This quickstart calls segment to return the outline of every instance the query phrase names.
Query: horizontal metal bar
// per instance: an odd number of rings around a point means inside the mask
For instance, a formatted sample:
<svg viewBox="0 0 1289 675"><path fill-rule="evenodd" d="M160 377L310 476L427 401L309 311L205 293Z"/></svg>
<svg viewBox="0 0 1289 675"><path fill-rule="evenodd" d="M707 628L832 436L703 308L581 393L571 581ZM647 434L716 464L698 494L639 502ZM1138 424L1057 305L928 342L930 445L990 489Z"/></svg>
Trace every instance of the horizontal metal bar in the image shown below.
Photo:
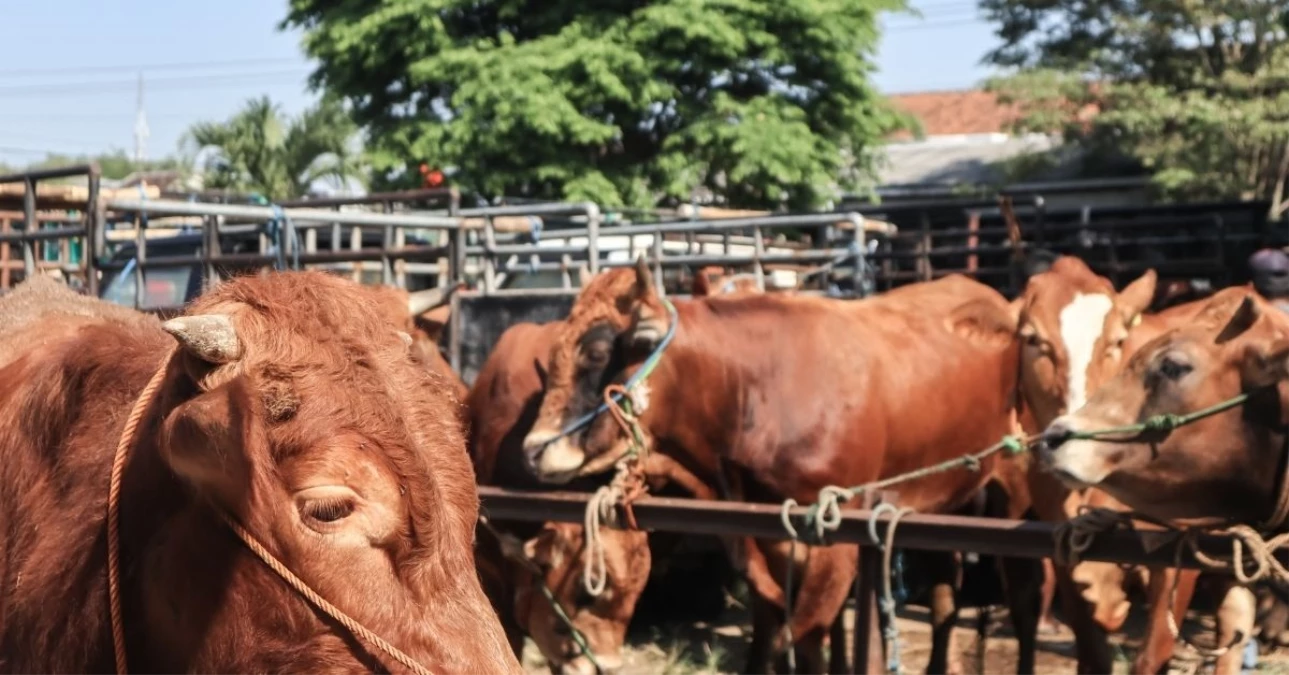
<svg viewBox="0 0 1289 675"><path fill-rule="evenodd" d="M699 220L686 220L634 225L617 225L601 228L598 235L602 238L635 235L678 233L724 232L729 230L759 228L768 229L795 227L829 226L842 222L862 222L863 216L857 213L816 213L804 214ZM545 234L547 238L560 239L587 236L586 229L552 230Z"/></svg>
<svg viewBox="0 0 1289 675"><path fill-rule="evenodd" d="M894 535L897 547L935 551L958 551L1024 558L1041 558L1053 556L1055 526L1051 523L915 513L902 517ZM781 520L782 508L778 505L647 497L636 500L631 507L636 520L643 529L690 534L746 536L780 540L789 539ZM483 510L492 520L582 522L591 493L511 491L487 486L478 487ZM1132 564L1173 566L1175 551L1173 546L1150 547L1142 536L1147 530L1115 530L1098 534L1081 559ZM828 536L830 542L871 546L869 527L872 511L844 508L839 528ZM1230 553L1230 538L1217 535L1200 535L1197 544L1209 556ZM804 532L807 507L796 507L790 511L795 527ZM1189 552L1181 558L1182 567L1199 567ZM882 525L889 523L890 513L880 513L875 519Z"/></svg>
<svg viewBox="0 0 1289 675"><path fill-rule="evenodd" d="M461 222L460 218L406 213L379 213L360 211L338 211L310 208L284 208L282 214L294 221L321 223L336 223L356 226L391 227L395 226L434 229L460 229ZM106 209L127 212L143 212L155 214L201 216L224 216L229 218L272 219L277 215L273 208L261 206L203 203L162 200L132 200L116 199L107 202Z"/></svg>
<svg viewBox="0 0 1289 675"><path fill-rule="evenodd" d="M25 172L0 176L0 184L8 183L21 182L28 180L35 181L76 176L87 175L98 170L97 166L93 164L86 164L67 167L62 167L29 171Z"/></svg>
<svg viewBox="0 0 1289 675"><path fill-rule="evenodd" d="M598 205L590 202L581 203L546 203L527 205L514 205L461 209L459 213L463 217L479 217L541 215L576 215L597 216L601 213Z"/></svg>
<svg viewBox="0 0 1289 675"><path fill-rule="evenodd" d="M84 227L64 227L60 228L39 229L30 231L23 230L14 232L0 232L0 243L19 243L23 241L37 241L86 236L88 230Z"/></svg>

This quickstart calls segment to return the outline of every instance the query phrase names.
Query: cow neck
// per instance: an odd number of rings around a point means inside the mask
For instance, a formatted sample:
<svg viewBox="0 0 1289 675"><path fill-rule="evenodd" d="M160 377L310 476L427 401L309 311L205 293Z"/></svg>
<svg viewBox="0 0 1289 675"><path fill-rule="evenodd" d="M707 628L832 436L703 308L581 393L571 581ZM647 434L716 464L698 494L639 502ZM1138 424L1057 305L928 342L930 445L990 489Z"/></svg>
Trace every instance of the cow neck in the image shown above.
<svg viewBox="0 0 1289 675"><path fill-rule="evenodd" d="M729 358L734 345L725 341L723 321L711 314L703 299L675 302L677 329L664 357L647 380L650 405L640 417L651 436L665 447L675 447L676 459L689 466L696 465L719 475L720 453L705 441L711 437L710 429L704 428L699 434L692 430L693 413L724 409L738 382L730 382L731 374L739 372L739 365ZM704 448L692 447L699 441Z"/></svg>

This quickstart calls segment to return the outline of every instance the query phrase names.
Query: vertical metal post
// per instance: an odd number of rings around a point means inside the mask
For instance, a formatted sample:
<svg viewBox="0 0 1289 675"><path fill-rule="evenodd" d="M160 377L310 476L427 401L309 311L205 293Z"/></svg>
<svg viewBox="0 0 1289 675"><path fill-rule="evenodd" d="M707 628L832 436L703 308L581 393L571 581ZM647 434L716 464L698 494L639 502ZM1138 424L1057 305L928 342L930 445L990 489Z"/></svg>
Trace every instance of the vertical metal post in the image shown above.
<svg viewBox="0 0 1289 675"><path fill-rule="evenodd" d="M492 216L484 216L484 225L483 294L488 296L496 290L496 265L497 261L495 253L496 241L495 224Z"/></svg>
<svg viewBox="0 0 1289 675"><path fill-rule="evenodd" d="M202 220L202 228L203 240L201 254L203 262L203 275L200 286L202 293L214 286L218 281L215 260L221 253L219 241L219 230L223 220L223 216L204 216Z"/></svg>
<svg viewBox="0 0 1289 675"><path fill-rule="evenodd" d="M848 216L854 228L852 235L856 251L854 263L853 281L854 291L857 297L861 298L866 297L870 294L868 285L867 262L866 232L864 216L859 213L853 213Z"/></svg>
<svg viewBox="0 0 1289 675"><path fill-rule="evenodd" d="M91 165L87 180L88 187L87 204L85 216L86 235L82 249L82 267L85 273L87 292L93 297L99 297L99 283L97 263L105 248L105 240L102 207L100 203L100 172L97 165Z"/></svg>
<svg viewBox="0 0 1289 675"><path fill-rule="evenodd" d="M24 274L27 279L35 276L36 270L33 241L30 237L38 228L36 217L36 182L30 178L24 178L24 237L22 241L22 250L24 265Z"/></svg>
<svg viewBox="0 0 1289 675"><path fill-rule="evenodd" d="M394 243L394 234L392 226L387 225L383 228L382 239L382 252L381 261L382 283L386 285L392 285L394 282L394 277L392 261L388 254ZM383 204L382 211L387 214L392 212L392 203L386 200Z"/></svg>
<svg viewBox="0 0 1289 675"><path fill-rule="evenodd" d="M146 248L145 219L143 213L137 213L135 219L135 226L136 232L135 236L136 248L134 277L135 283L135 294L134 309L142 309L146 284L144 270L147 258Z"/></svg>
<svg viewBox="0 0 1289 675"><path fill-rule="evenodd" d="M663 235L661 231L656 231L653 240L652 248L654 260L652 264L655 287L656 292L661 296L665 296L665 285L663 277L663 272L662 261L664 252L663 245Z"/></svg>
<svg viewBox="0 0 1289 675"><path fill-rule="evenodd" d="M593 275L598 273L599 269L599 250L598 246L599 230L601 222L601 215L598 208L593 204L589 204L587 211L587 231L588 239L587 243L588 251L588 271Z"/></svg>
<svg viewBox="0 0 1289 675"><path fill-rule="evenodd" d="M754 246L754 272L758 289L759 291L764 292L766 287L764 269L761 261L765 251L764 242L761 228L757 226L753 228Z"/></svg>
<svg viewBox="0 0 1289 675"><path fill-rule="evenodd" d="M1036 242L1040 247L1046 244L1046 233L1045 200L1041 195L1035 195L1033 202L1035 210Z"/></svg>
<svg viewBox="0 0 1289 675"><path fill-rule="evenodd" d="M855 594L855 613L853 637L853 670L857 673L880 674L885 672L883 660L883 648L877 610L877 596L880 585L880 556L876 548L860 547ZM871 510L877 501L871 492L864 495L863 508Z"/></svg>

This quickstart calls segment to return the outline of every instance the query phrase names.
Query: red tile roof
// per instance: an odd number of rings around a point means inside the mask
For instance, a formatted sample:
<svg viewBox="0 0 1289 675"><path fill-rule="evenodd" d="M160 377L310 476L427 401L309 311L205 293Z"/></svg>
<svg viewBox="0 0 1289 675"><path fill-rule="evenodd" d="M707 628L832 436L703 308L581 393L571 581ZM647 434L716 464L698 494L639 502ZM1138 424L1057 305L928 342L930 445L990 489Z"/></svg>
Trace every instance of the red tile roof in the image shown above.
<svg viewBox="0 0 1289 675"><path fill-rule="evenodd" d="M1005 105L999 102L994 94L979 90L945 91L899 94L889 97L895 106L919 119L927 136L963 134L1008 133L1010 124L1020 117L1020 109L1015 104ZM912 137L908 132L899 134L896 138L903 139Z"/></svg>

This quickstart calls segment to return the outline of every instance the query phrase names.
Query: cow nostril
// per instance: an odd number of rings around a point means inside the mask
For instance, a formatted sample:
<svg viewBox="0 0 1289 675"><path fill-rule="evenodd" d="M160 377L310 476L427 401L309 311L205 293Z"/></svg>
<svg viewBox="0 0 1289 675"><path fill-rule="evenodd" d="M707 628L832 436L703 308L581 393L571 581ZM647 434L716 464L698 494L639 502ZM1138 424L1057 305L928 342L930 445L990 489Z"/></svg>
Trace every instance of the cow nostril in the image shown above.
<svg viewBox="0 0 1289 675"><path fill-rule="evenodd" d="M1041 442L1044 448L1051 450L1055 450L1069 440L1073 432L1066 424L1058 420L1050 424L1044 431L1041 436Z"/></svg>

